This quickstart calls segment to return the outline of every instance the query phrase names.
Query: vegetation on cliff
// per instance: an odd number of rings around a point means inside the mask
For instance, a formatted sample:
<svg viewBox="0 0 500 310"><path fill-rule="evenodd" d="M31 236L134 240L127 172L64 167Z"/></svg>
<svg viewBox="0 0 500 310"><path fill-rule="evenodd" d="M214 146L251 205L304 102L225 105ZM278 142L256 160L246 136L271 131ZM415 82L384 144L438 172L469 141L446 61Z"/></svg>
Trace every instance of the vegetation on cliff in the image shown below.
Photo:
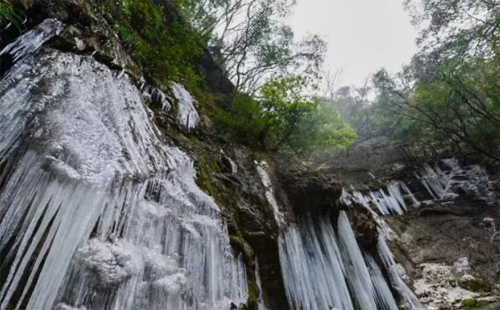
<svg viewBox="0 0 500 310"><path fill-rule="evenodd" d="M243 1L239 0L207 1L178 0L178 6L184 17L198 36L198 41L207 46L217 64L234 84L235 88L231 96L231 103L225 108L217 108L214 115L219 136L227 140L235 140L260 151L269 152L287 152L293 154L309 154L319 148L326 149L346 149L356 138L356 134L331 105L316 95L326 44L316 35L297 42L291 29L284 22L295 2L287 0L280 1L260 0Z"/></svg>
<svg viewBox="0 0 500 310"><path fill-rule="evenodd" d="M424 154L435 154L444 149L450 149L455 153L463 154L476 154L492 162L499 163L500 127L500 16L500 4L494 1L480 0L455 1L419 0L409 0L406 4L416 26L420 27L421 33L418 42L419 50L409 65L405 66L401 72L392 75L382 69L373 76L373 90L376 94L375 100L368 100L366 94L371 91L366 87L356 89L343 88L332 94L331 98L342 114L349 122L365 139L376 133L388 134L401 145Z"/></svg>
<svg viewBox="0 0 500 310"><path fill-rule="evenodd" d="M94 0L94 5L98 13L103 15L115 28L120 38L131 51L142 67L145 74L165 82L173 80L197 80L197 74L194 69L194 60L201 54L202 50L195 33L179 19L173 18L167 19L165 15L165 9L151 0L127 0L123 1L101 0Z"/></svg>
<svg viewBox="0 0 500 310"><path fill-rule="evenodd" d="M22 22L21 18L18 13L10 2L6 0L0 0L0 31L9 26L9 24L12 24L16 26L19 26Z"/></svg>
<svg viewBox="0 0 500 310"><path fill-rule="evenodd" d="M295 154L309 153L319 148L328 149L346 149L356 138L356 134L337 112L321 98L315 96L326 46L318 36L312 36L297 43L292 31L283 21L295 2L262 0L244 1L227 0L221 1L204 1L178 0L175 5L160 2L132 0L119 1L103 0L94 0L95 13L105 18L113 27L133 57L140 65L144 74L165 84L171 81L183 82L199 99L202 106L210 105L208 114L216 121L215 126L219 136L226 140L235 140L259 151L270 152L286 151ZM236 85L231 93L223 95L229 103L224 106L219 104L219 98L210 91L206 85L207 80L196 68L199 57L208 51L224 75Z"/></svg>
<svg viewBox="0 0 500 310"><path fill-rule="evenodd" d="M300 76L289 76L271 80L261 87L259 98L255 99L248 96L240 96L234 103L230 111L222 111L218 117L218 122L225 130L229 134L241 141L271 152L282 151L303 155L319 148L330 149L345 149L357 138L356 133L342 118L333 107L321 98L303 95L307 83L306 79Z"/></svg>

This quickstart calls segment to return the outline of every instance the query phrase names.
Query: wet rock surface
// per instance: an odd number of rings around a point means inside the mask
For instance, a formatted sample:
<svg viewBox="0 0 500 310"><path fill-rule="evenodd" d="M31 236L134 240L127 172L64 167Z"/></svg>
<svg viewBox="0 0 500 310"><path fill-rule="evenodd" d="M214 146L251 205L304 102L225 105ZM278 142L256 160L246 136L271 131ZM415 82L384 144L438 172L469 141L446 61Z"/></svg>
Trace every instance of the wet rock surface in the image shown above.
<svg viewBox="0 0 500 310"><path fill-rule="evenodd" d="M438 204L411 211L408 215L388 219L389 223L400 237L397 245L404 250L404 257L400 257L402 262L410 273L410 277L415 281L416 292L430 307L445 308L460 308L463 300L474 298L492 297L493 301L500 297L498 283L500 283L500 241L496 228L500 223L500 214L498 208L484 205L479 202L461 201L453 201L442 204Z"/></svg>
<svg viewBox="0 0 500 310"><path fill-rule="evenodd" d="M43 57L15 66L16 74L6 75L0 83L0 101L8 105L0 127L11 136L0 140L0 215L10 224L1 226L3 234L0 238L0 279L9 285L0 287L0 310L13 306L42 305L56 309L100 309L134 305L136 309L184 305L190 309L263 309L326 309L335 304L340 309L376 309L419 308L408 285L414 288L423 305L431 309L475 308L498 309L500 274L500 218L496 194L485 170L478 166L464 166L459 161L431 161L425 166L404 166L397 146L382 136L361 142L327 168L264 157L245 148L216 139L197 102L182 85L164 85L146 80L108 24L89 15L84 1L63 0L19 1L31 14L27 25L32 28L44 17L59 18L65 26L55 21L52 36L33 48L35 54L44 43L54 49L42 48ZM228 95L233 88L206 51L198 61L198 70L205 74L212 89ZM25 158L24 170L16 175L20 182L31 178L33 200L22 199L23 212L11 207L11 197L25 195L10 189L4 192L20 158ZM18 100L34 101L33 107L11 105ZM36 212L28 210L34 202L47 207ZM16 246L25 247L27 256L16 254ZM344 192L350 192L351 205L344 202ZM361 201L352 189L372 200ZM70 201L68 212L60 213L65 202ZM62 290L49 288L58 280ZM1 46L14 41L7 37ZM25 291L22 281L30 281ZM47 195L35 201L41 192ZM168 8L170 2L159 1Z"/></svg>
<svg viewBox="0 0 500 310"><path fill-rule="evenodd" d="M281 185L281 188L284 194L282 200L285 200L293 208L293 212L299 214L303 214L311 212L321 213L329 210L334 211L337 209L337 203L342 193L342 188L335 174L298 162L282 162L278 161L277 172L277 176Z"/></svg>
<svg viewBox="0 0 500 310"><path fill-rule="evenodd" d="M377 223L391 239L389 244L397 262L406 270L406 281L411 285L424 307L434 309L497 309L500 296L500 238L498 232L500 221L500 202L497 190L498 176L493 169L488 170L474 163L452 158L432 158L412 164L404 163L405 155L390 143L379 143L370 139L354 146L348 153L332 160L331 169L339 174L339 178L345 186L346 195L342 199L353 199L370 208L381 216ZM355 229L359 235L364 235L366 225ZM391 190L392 183L399 187L399 192Z"/></svg>

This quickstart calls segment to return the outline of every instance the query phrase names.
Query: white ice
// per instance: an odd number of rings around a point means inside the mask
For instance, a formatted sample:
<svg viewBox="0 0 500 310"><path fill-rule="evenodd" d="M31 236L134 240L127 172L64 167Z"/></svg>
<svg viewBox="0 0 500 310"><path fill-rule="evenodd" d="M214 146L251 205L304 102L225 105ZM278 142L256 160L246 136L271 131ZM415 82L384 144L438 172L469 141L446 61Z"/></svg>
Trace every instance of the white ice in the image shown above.
<svg viewBox="0 0 500 310"><path fill-rule="evenodd" d="M188 129L188 130L197 127L200 120L200 118L196 109L196 102L189 92L180 84L176 83L173 83L171 89L178 102L178 120L180 124Z"/></svg>
<svg viewBox="0 0 500 310"><path fill-rule="evenodd" d="M127 75L119 76L91 58L44 49L40 55L31 54L19 60L0 83L0 185L0 254L5 263L0 291L0 309L50 309L54 307L65 309L229 309L232 303L238 305L247 301L248 293L245 267L241 259L233 257L226 226L213 199L201 191L195 183L193 161L181 150L164 142L161 135L151 122L140 92Z"/></svg>

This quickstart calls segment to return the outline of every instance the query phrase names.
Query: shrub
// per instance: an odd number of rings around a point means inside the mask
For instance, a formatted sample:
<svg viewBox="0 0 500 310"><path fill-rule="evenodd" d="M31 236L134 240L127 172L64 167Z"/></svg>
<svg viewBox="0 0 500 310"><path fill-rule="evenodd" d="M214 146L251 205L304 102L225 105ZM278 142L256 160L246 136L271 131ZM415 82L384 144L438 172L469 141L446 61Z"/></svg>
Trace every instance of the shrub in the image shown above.
<svg viewBox="0 0 500 310"><path fill-rule="evenodd" d="M186 80L199 80L193 68L194 60L201 54L202 50L196 35L187 25L183 25L181 20L167 20L162 6L156 4L151 0L126 0L122 1L104 0L95 0L95 7L109 22L113 23L121 40L125 43L135 59L139 62L146 74L159 79L165 82L173 80L179 81Z"/></svg>
<svg viewBox="0 0 500 310"><path fill-rule="evenodd" d="M258 97L254 98L244 95L237 97L230 110L220 112L217 119L220 129L229 135L246 144L267 151L274 152L283 151L301 154L312 152L319 148L326 149L346 149L357 137L355 131L343 120L334 108L319 98L310 98L303 95L307 85L306 79L299 76L289 76L269 81L263 86Z"/></svg>

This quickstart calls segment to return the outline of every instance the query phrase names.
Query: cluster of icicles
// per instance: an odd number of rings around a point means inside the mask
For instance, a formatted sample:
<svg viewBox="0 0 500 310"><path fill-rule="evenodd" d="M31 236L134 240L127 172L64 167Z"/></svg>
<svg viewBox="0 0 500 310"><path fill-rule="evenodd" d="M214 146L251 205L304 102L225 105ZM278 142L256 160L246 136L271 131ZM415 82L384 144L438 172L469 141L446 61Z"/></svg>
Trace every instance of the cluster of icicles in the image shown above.
<svg viewBox="0 0 500 310"><path fill-rule="evenodd" d="M48 40L62 31L63 24L50 18L0 52L0 56L10 56L15 62L0 82L0 288L0 309L162 309L177 310L200 309L230 309L246 302L248 295L246 272L241 257L234 257L230 248L227 229L213 200L199 189L194 180L193 160L178 148L167 145L151 120L152 112L143 104L156 98L165 112L173 108L165 94L144 84L139 90L125 73L116 74L92 58L39 48ZM398 309L398 303L410 309L418 307L418 302L403 280L386 242L386 231L381 228L376 252L363 252L357 243L346 213L341 212L339 217L303 218L286 229L280 240L280 258L287 295L291 308L309 310ZM404 183L395 183L384 189L365 195L353 191L345 200L356 200L366 206L375 205L381 215L404 213L407 201L418 202ZM457 188L450 173L426 166L418 176L432 195L440 199ZM173 84L172 91L178 102L178 122L189 130L196 127L200 120L193 98L180 84ZM281 227L284 223L265 163L258 163L258 171L266 190L266 196ZM263 298L258 296L259 309L265 309ZM461 169L455 165L449 171ZM260 287L258 271L255 276Z"/></svg>
<svg viewBox="0 0 500 310"><path fill-rule="evenodd" d="M452 199L461 194L474 195L488 203L498 203L497 194L493 190L486 171L481 166L473 165L462 167L456 159L445 159L433 165L425 164L415 175L427 193L428 200L419 201L405 183L396 181L381 189L367 192L354 191L350 192L344 191L341 199L345 205L352 207L354 203L368 210L378 225L379 238L376 251L364 252L357 242L345 211L341 211L337 218L330 216L317 217L305 216L286 229L280 239L280 259L287 296L292 309L317 310L324 309L398 310L401 306L405 309L423 309L415 295L404 281L399 267L394 260L386 241L396 235L379 215L402 215L411 207L417 207L421 205L445 199Z"/></svg>
<svg viewBox="0 0 500 310"><path fill-rule="evenodd" d="M394 181L384 188L366 192L362 192L354 190L350 192L344 190L343 194L341 198L345 204L349 205L354 201L366 207L374 208L382 215L402 215L407 211L409 206L417 207L422 204L426 204L441 200L453 199L460 195L472 195L482 200L488 204L495 204L499 201L497 193L493 190L493 186L485 169L478 165L471 165L462 167L457 159L452 158L442 160L434 165L424 164L420 170L415 173L415 176L427 193L427 199L419 201L405 183L400 181Z"/></svg>
<svg viewBox="0 0 500 310"><path fill-rule="evenodd" d="M442 160L432 166L428 164L424 164L420 171L416 173L416 177L421 180L421 182L433 200L448 199L452 199L460 195L471 195L481 199L488 204L494 204L498 203L499 197L493 187L492 181L490 181L487 171L482 167L478 165L461 166L458 160L454 158Z"/></svg>
<svg viewBox="0 0 500 310"><path fill-rule="evenodd" d="M416 297L403 280L398 267L385 241L386 237L384 231L380 229L379 238L376 253L363 252L357 242L345 211L341 211L337 219L327 216L313 219L309 216L299 219L297 223L289 227L282 236L280 243L280 259L287 296L292 309L316 310L327 309L351 310L355 309L368 310L397 310L400 303L406 309L419 309L420 305Z"/></svg>
<svg viewBox="0 0 500 310"><path fill-rule="evenodd" d="M228 309L246 302L248 297L246 270L241 258L233 257L226 227L215 202L196 186L192 160L178 148L165 144L160 133L150 121L150 113L138 89L126 74L116 74L90 57L67 54L48 49L37 50L43 43L61 31L62 25L56 20L48 20L2 51L17 60L0 82L0 285L0 309L163 309L176 310L199 309ZM199 122L191 99L180 85L175 85L175 93L179 95L179 121L190 129Z"/></svg>

